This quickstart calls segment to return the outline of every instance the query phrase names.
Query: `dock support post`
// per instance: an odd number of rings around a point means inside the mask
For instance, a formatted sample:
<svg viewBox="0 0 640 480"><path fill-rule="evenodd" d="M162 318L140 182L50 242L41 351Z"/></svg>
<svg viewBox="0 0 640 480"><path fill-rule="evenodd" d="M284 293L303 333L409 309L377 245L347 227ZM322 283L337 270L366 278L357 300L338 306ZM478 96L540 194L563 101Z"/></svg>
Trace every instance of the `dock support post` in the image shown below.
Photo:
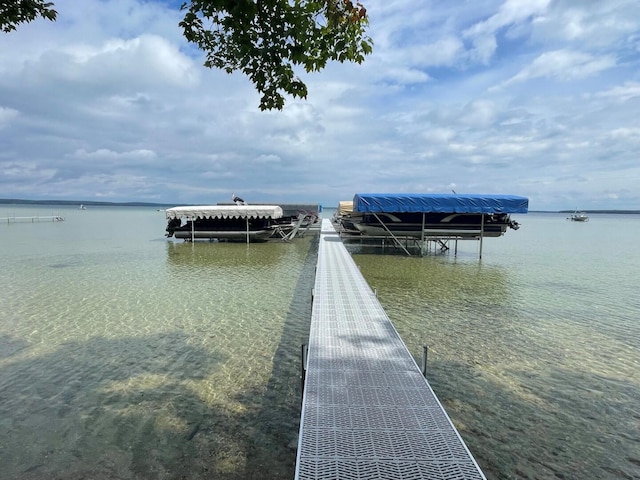
<svg viewBox="0 0 640 480"><path fill-rule="evenodd" d="M421 371L424 377L426 378L427 363L428 353L428 346L424 345L423 348L423 355L422 360Z"/></svg>
<svg viewBox="0 0 640 480"><path fill-rule="evenodd" d="M421 243L420 252L421 256L424 256L424 252L425 232L426 214L424 211L422 215L421 237Z"/></svg>
<svg viewBox="0 0 640 480"><path fill-rule="evenodd" d="M307 355L308 351L307 344L301 344L301 368L300 372L301 390L301 404L304 397L304 389L306 377L306 367Z"/></svg>

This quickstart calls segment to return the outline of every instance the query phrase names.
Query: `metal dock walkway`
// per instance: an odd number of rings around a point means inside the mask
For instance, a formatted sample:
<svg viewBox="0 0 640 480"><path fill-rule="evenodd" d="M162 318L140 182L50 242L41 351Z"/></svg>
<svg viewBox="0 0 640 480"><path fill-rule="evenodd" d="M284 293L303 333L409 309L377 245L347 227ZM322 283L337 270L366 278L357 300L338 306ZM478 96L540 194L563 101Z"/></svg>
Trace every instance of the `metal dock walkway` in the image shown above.
<svg viewBox="0 0 640 480"><path fill-rule="evenodd" d="M486 479L481 471L371 289L360 273L329 220L323 219L317 267L295 478L299 480L316 479L431 479Z"/></svg>

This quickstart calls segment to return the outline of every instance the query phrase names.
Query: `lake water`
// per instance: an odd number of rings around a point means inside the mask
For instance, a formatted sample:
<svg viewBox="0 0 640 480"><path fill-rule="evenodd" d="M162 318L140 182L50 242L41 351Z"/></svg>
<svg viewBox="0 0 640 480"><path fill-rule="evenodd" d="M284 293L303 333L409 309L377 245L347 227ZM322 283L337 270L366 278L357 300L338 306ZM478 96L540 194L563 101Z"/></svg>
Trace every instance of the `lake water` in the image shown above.
<svg viewBox="0 0 640 480"><path fill-rule="evenodd" d="M640 216L612 215L592 215L589 223L570 222L561 214L530 214L517 217L522 229L484 242L482 262L478 261L479 242L459 243L459 256L432 256L421 258L356 255L356 261L415 358L422 357L422 344L429 347L428 379L489 479L640 479L640 222Z"/></svg>
<svg viewBox="0 0 640 480"><path fill-rule="evenodd" d="M307 340L317 243L314 234L290 243L242 244L172 242L164 238L165 215L152 208L110 207L67 208L1 205L0 216L62 215L65 222L0 223L0 479L293 479L300 403L300 345ZM428 379L489 479L640 478L640 248L640 216L593 214L590 223L569 222L560 214L518 215L522 229L484 242L482 261L478 260L478 242L460 242L457 255L430 255L422 258L374 255L352 248L355 259L413 354L420 359L424 343L429 346Z"/></svg>

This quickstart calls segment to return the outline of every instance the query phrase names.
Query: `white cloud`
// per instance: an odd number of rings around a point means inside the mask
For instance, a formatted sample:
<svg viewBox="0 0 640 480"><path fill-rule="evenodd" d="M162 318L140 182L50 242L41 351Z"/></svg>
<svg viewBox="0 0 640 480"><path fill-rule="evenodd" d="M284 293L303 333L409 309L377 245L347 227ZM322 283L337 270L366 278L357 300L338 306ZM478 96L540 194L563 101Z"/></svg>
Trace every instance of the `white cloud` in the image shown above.
<svg viewBox="0 0 640 480"><path fill-rule="evenodd" d="M632 35L637 33L640 22L640 4L634 0L582 1L563 0L552 4L546 14L537 17L534 21L533 39L545 45L551 42L566 42L588 48L609 49L613 46L624 48L624 44Z"/></svg>
<svg viewBox="0 0 640 480"><path fill-rule="evenodd" d="M532 79L539 78L556 78L563 81L569 81L589 77L616 66L616 62L615 58L609 55L605 56L596 56L575 51L569 50L557 50L555 51L545 52L533 60L533 62L522 69L517 74L506 81L503 86L511 83L522 82Z"/></svg>
<svg viewBox="0 0 640 480"><path fill-rule="evenodd" d="M129 40L109 39L95 46L81 43L61 49L51 49L46 51L37 59L24 64L23 70L19 71L26 81L38 82L43 79L107 91L124 91L133 92L147 88L184 88L195 84L198 80L197 66L176 47L160 37L148 35L142 35Z"/></svg>
<svg viewBox="0 0 640 480"><path fill-rule="evenodd" d="M627 101L631 99L638 98L640 97L640 82L626 82L622 85L619 85L614 87L607 91L598 93L599 96L612 98L616 99L620 101Z"/></svg>
<svg viewBox="0 0 640 480"><path fill-rule="evenodd" d="M640 143L640 127L633 127L631 128L625 127L621 128L618 128L611 131L610 134L614 139L624 140L629 142Z"/></svg>
<svg viewBox="0 0 640 480"><path fill-rule="evenodd" d="M10 108L5 108L0 105L0 129L2 128L16 118L20 114L17 110Z"/></svg>
<svg viewBox="0 0 640 480"><path fill-rule="evenodd" d="M58 22L36 21L4 37L0 63L0 186L3 197L131 200L188 203L227 201L233 190L249 201L317 201L331 206L359 191L440 191L512 193L530 196L532 209L567 209L567 191L575 192L570 203L601 208L637 208L638 146L640 5L632 0L591 1L565 0L502 1L417 3L410 0L367 0L375 53L361 65L331 64L321 73L298 72L309 86L308 100L289 100L283 112L259 112L259 96L245 76L202 68L202 55L184 40L177 25L181 13L168 2L131 0L58 0ZM595 197L601 205L588 204Z"/></svg>
<svg viewBox="0 0 640 480"><path fill-rule="evenodd" d="M465 31L464 35L468 37L474 37L486 34L493 34L500 29L511 25L526 21L545 12L551 3L551 0L506 0L500 7L496 13L492 15L487 19L477 23Z"/></svg>
<svg viewBox="0 0 640 480"><path fill-rule="evenodd" d="M535 21L536 17L543 14L547 9L552 0L506 0L500 7L497 12L486 19L476 23L463 32L463 37L470 40L474 47L471 53L471 57L480 63L487 64L494 55L497 49L497 44L496 35L501 30L510 27L518 27L524 22Z"/></svg>
<svg viewBox="0 0 640 480"><path fill-rule="evenodd" d="M140 160L145 161L157 159L156 153L150 150L142 149L124 152L117 152L107 149L100 149L90 152L80 149L73 153L73 158L88 160L103 160L120 162L125 161L131 161Z"/></svg>
<svg viewBox="0 0 640 480"><path fill-rule="evenodd" d="M456 134L455 130L451 128L443 128L437 127L435 128L429 128L424 131L423 136L424 140L430 143L446 143L450 142L455 138Z"/></svg>
<svg viewBox="0 0 640 480"><path fill-rule="evenodd" d="M494 123L496 115L496 106L493 102L486 100L476 100L467 105L464 110L464 115L462 122L466 124L481 128L484 127L488 127Z"/></svg>

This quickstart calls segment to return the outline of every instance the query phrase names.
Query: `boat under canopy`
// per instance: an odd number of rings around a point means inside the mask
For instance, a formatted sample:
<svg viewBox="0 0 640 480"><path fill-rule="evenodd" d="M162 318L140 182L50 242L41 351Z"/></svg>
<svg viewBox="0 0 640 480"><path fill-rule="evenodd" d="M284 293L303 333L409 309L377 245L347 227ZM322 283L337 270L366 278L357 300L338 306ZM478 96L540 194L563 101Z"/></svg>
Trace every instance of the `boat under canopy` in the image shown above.
<svg viewBox="0 0 640 480"><path fill-rule="evenodd" d="M509 217L511 213L528 213L528 198L513 195L457 194L414 194L372 193L368 194L356 194L353 199L353 212L343 215L340 221L342 232L363 237L376 238L392 237L395 243L409 254L399 239L414 239L424 245L427 240L436 242L445 250L448 240L469 239L480 239L480 253L482 249L482 237L498 237L503 235L508 228L518 230L519 223Z"/></svg>
<svg viewBox="0 0 640 480"><path fill-rule="evenodd" d="M353 212L354 206L354 202L352 201L340 201L339 204L337 211L337 214L341 216Z"/></svg>
<svg viewBox="0 0 640 480"><path fill-rule="evenodd" d="M281 206L267 205L242 205L222 206L214 205L212 206L188 206L171 208L166 210L167 226L167 237L173 237L193 241L197 239L203 239L229 241L244 241L248 242L265 241L276 232L278 227L277 220L284 215ZM186 219L186 224L182 224L182 219Z"/></svg>
<svg viewBox="0 0 640 480"><path fill-rule="evenodd" d="M423 213L483 213L487 214L498 213L528 213L528 199L525 197L509 195L452 194L355 194L353 201L353 211L367 213L393 212L404 213L408 212Z"/></svg>

